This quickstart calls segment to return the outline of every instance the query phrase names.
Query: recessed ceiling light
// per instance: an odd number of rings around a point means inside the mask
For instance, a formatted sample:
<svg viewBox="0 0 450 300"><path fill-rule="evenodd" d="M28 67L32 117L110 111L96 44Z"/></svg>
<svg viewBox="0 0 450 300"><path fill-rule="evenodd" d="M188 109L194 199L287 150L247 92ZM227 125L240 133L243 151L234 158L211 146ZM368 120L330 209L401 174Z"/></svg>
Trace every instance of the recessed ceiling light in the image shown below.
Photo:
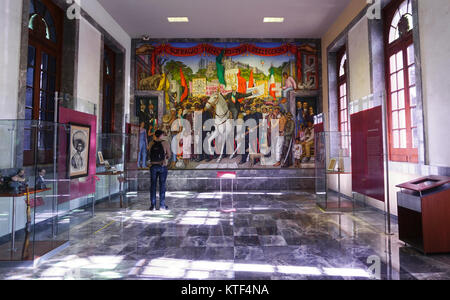
<svg viewBox="0 0 450 300"><path fill-rule="evenodd" d="M171 22L189 22L189 21L188 17L168 17L168 21Z"/></svg>
<svg viewBox="0 0 450 300"><path fill-rule="evenodd" d="M282 23L284 22L284 18L282 17L264 17L264 23Z"/></svg>

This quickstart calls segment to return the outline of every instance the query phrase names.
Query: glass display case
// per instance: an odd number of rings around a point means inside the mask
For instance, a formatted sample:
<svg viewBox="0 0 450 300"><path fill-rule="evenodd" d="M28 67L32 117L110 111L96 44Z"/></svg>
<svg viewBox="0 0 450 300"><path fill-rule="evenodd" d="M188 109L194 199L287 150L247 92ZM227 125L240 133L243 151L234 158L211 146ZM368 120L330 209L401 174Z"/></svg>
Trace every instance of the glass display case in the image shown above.
<svg viewBox="0 0 450 300"><path fill-rule="evenodd" d="M137 162L133 161L134 156L129 152L137 150L137 145L132 145L135 140L137 144L137 139L133 139L131 134L111 134L97 134L97 165L95 202L95 210L104 210L122 208L128 208L130 201L137 192L137 180L135 172L137 169Z"/></svg>
<svg viewBox="0 0 450 300"><path fill-rule="evenodd" d="M67 147L61 146L59 142L62 137L67 137L70 129L65 125L40 121L20 120L0 120L0 180L0 265L16 263L33 265L67 246L69 241L70 223L70 180L68 172L69 157Z"/></svg>
<svg viewBox="0 0 450 300"><path fill-rule="evenodd" d="M360 206L355 200L352 190L352 174L351 151L351 137L349 132L321 132L315 135L315 143L317 151L316 158L316 185L317 205L324 210L354 210Z"/></svg>

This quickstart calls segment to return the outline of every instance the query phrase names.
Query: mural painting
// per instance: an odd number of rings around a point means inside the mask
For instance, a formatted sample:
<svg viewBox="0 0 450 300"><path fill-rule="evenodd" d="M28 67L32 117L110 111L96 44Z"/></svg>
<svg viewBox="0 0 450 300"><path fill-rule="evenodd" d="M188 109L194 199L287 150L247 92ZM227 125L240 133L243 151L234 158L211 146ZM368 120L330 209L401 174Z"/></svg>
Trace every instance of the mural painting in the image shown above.
<svg viewBox="0 0 450 300"><path fill-rule="evenodd" d="M136 91L163 91L165 95L164 107L157 107L157 101L152 105L137 97L136 112L141 130L138 166L145 169L147 158L144 147L149 144L156 129L163 129L172 146L171 168L179 169L252 168L301 167L312 161L310 139L314 140L312 126L309 122L310 114L315 113L316 103L308 103L307 114L299 113L297 107L290 107L289 99L290 92L302 90L319 90L319 80L318 45L314 43L259 43L255 44L237 43L215 43L209 44L187 43L160 44L156 43L143 43L136 46ZM163 123L157 124L158 109L164 112ZM301 156L301 161L293 156Z"/></svg>

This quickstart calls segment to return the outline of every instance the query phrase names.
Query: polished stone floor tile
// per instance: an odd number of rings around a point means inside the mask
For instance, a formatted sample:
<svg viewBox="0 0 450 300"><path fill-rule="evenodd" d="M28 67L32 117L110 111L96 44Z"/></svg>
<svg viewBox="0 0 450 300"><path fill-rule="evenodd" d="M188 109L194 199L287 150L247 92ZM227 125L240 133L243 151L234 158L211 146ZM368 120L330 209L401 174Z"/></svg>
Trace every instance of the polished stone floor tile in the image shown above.
<svg viewBox="0 0 450 300"><path fill-rule="evenodd" d="M255 193L237 193L233 195L233 205L237 211L222 211L219 207L231 206L231 194L223 193L168 192L166 202L172 210L165 212L148 212L148 194L140 194L132 198L128 209L119 209L116 204L101 203L93 218L87 218L88 212L75 213L71 216L70 247L33 269L9 268L0 268L0 279L147 279L276 280L311 280L376 279L410 280L419 279L450 279L450 254L426 256L399 241L396 219L392 220L393 236L386 235L384 213L367 207L353 212L325 212L317 208L315 195L303 192L277 193L259 191ZM370 272L373 260L379 261L380 279Z"/></svg>

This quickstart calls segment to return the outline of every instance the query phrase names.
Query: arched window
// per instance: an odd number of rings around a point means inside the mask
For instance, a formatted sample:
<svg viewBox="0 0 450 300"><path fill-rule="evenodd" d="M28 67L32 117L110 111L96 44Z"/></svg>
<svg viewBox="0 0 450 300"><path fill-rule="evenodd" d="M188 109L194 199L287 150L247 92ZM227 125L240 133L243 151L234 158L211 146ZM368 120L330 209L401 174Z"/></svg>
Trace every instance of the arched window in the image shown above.
<svg viewBox="0 0 450 300"><path fill-rule="evenodd" d="M349 137L350 133L349 118L348 102L347 91L347 55L345 47L338 51L337 58L338 84L338 116L339 130L342 134L341 143L341 148L349 151L350 147L350 141Z"/></svg>
<svg viewBox="0 0 450 300"><path fill-rule="evenodd" d="M417 104L415 73L415 61L413 37L412 32L413 26L412 5L411 0L394 0L384 9L385 23L386 74L387 95L388 103L388 112L390 148L390 158L392 161L409 162L418 162L417 136L417 125L414 123L415 119L414 115Z"/></svg>
<svg viewBox="0 0 450 300"><path fill-rule="evenodd" d="M30 4L28 27L29 34L28 51L27 77L25 107L25 120L31 120L54 121L54 95L58 88L60 79L60 67L62 40L62 24L63 12L49 0L29 0ZM39 151L47 151L51 148L53 143L51 134L47 135L41 132L37 137L31 127L25 128L24 137L24 161L25 165L33 163L34 159L34 149L31 148L37 138ZM39 154L41 158L44 155Z"/></svg>

